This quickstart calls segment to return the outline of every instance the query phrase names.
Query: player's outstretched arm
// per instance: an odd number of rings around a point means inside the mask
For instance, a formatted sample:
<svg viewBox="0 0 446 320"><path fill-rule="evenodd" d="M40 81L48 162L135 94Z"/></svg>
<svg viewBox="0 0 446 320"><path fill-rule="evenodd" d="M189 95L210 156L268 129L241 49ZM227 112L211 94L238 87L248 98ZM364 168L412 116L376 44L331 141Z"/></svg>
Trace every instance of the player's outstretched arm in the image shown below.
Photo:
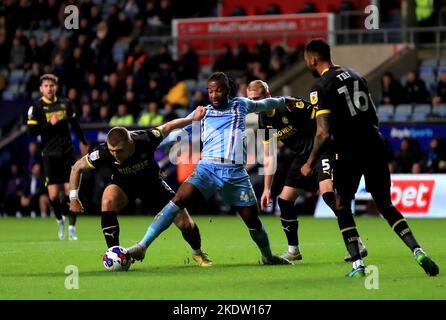
<svg viewBox="0 0 446 320"><path fill-rule="evenodd" d="M249 112L267 112L279 107L285 106L289 109L293 108L298 102L303 100L294 97L290 97L286 97L272 98L266 98L261 100L253 101L248 99L244 99L247 103Z"/></svg>
<svg viewBox="0 0 446 320"><path fill-rule="evenodd" d="M165 138L172 130L179 129L189 125L194 121L199 121L204 117L206 113L206 109L204 107L200 106L198 106L191 115L185 118L176 119L166 123L163 125L158 127L158 128L162 133Z"/></svg>
<svg viewBox="0 0 446 320"><path fill-rule="evenodd" d="M82 173L86 171L93 169L88 163L86 157L89 155L83 157L76 162L73 166L71 171L69 183L70 191L69 197L70 199L70 211L77 214L79 213L83 213L84 209L79 199L78 194L81 182Z"/></svg>

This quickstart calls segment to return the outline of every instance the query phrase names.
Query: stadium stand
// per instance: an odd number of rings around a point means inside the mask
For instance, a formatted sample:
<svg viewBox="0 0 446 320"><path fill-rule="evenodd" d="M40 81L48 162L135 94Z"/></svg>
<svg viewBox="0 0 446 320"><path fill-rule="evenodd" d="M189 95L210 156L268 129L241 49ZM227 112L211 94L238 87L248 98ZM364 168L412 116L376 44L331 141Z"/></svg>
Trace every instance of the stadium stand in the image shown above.
<svg viewBox="0 0 446 320"><path fill-rule="evenodd" d="M120 110L122 123L137 127L138 121L144 117L144 123L151 123L151 119L164 121L188 114L196 105L208 103L206 91L206 78L214 70L229 70L241 87L239 94L244 96L246 84L255 79L268 80L277 95L287 91L292 94L300 93L298 86L306 95L312 80L306 72L302 56L302 44L290 46L284 39L277 40L259 37L250 42L234 36L232 43L217 43L208 53L191 46L176 47L176 40L172 35L172 19L191 17L216 17L310 13L335 13L334 30L341 45L335 46L333 52L339 54L345 62L355 61L363 66L367 76L374 73L379 74L370 84L380 89L375 100L380 121L384 126L396 123L410 124L437 123L444 124L446 115L446 84L446 59L442 54L445 45L433 42L426 45L419 39L415 30L406 39L386 32L386 26L401 25L401 8L391 8L392 13L383 12L383 33L378 36L357 32L364 20L363 9L370 1L278 1L260 0L251 6L240 0L224 1L221 8L218 1L197 1L197 6L193 6L184 1L155 0L151 1L79 1L80 16L79 29L70 31L62 27L64 16L62 3L58 1L19 1L11 0L0 3L0 192L5 189L11 173L11 165L26 166L20 159L27 158L29 137L20 131L31 102L39 96L38 79L42 73L54 72L61 80L60 94L69 96L76 101L77 115L96 144L107 130L111 119L117 119ZM407 76L413 69L427 90L421 99L409 100L403 87L408 85ZM398 68L386 69L390 58L396 60L406 50L417 50L417 64L397 60ZM381 85L381 76L392 71L394 84L385 89ZM374 52L375 59L365 59L363 55L371 47L381 45L375 52L387 53L380 56ZM177 185L176 170L166 162L165 170L170 173L171 185ZM30 177L30 168L23 170L23 175ZM429 143L425 141L420 148L426 151ZM22 142L24 147L18 150L18 141ZM426 164L420 170L430 172ZM251 118L250 124L255 125L257 119ZM389 100L383 97L387 94L393 97ZM167 155L160 152L160 159ZM393 152L397 149L393 141ZM396 19L395 12L400 14Z"/></svg>

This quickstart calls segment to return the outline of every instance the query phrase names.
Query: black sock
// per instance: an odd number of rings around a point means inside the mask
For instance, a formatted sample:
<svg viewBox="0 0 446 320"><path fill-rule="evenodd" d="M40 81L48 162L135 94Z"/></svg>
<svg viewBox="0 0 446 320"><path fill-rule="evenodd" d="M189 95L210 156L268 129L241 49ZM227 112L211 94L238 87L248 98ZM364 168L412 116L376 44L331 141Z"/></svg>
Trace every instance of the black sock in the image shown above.
<svg viewBox="0 0 446 320"><path fill-rule="evenodd" d="M287 238L288 244L290 246L296 246L299 244L298 237L298 223L297 214L294 205L294 201L287 201L280 198L278 200L278 204L280 208L281 212L281 224Z"/></svg>
<svg viewBox="0 0 446 320"><path fill-rule="evenodd" d="M402 240L411 250L413 253L414 249L415 249L420 247L413 234L406 220L398 210L392 205L382 210L382 215L385 217L389 224L395 232Z"/></svg>
<svg viewBox="0 0 446 320"><path fill-rule="evenodd" d="M53 209L53 211L57 220L62 220L62 206L60 201L58 198L55 200L50 200L50 204Z"/></svg>
<svg viewBox="0 0 446 320"><path fill-rule="evenodd" d="M69 197L65 196L64 196L62 200L62 202L63 214L69 218L69 225L71 226L75 226L77 219L77 215L69 211L70 204Z"/></svg>
<svg viewBox="0 0 446 320"><path fill-rule="evenodd" d="M350 210L342 209L336 211L337 215L338 224L346 247L351 257L352 261L355 261L361 258L359 250L359 234L356 228L355 222L354 221L353 216Z"/></svg>
<svg viewBox="0 0 446 320"><path fill-rule="evenodd" d="M192 228L184 230L181 231L183 237L193 250L199 250L201 247L201 238L199 230L198 225L194 223L192 227Z"/></svg>
<svg viewBox="0 0 446 320"><path fill-rule="evenodd" d="M120 232L119 223L117 217L117 213L114 211L105 211L101 212L101 223L102 229L108 248L109 248L113 246L119 246L119 230Z"/></svg>
<svg viewBox="0 0 446 320"><path fill-rule="evenodd" d="M333 192L325 192L322 196L322 197L324 201L331 209L335 214L336 211L336 200L335 193Z"/></svg>
<svg viewBox="0 0 446 320"><path fill-rule="evenodd" d="M73 213L70 212L68 215L69 219L69 225L71 226L75 226L77 219L77 215Z"/></svg>

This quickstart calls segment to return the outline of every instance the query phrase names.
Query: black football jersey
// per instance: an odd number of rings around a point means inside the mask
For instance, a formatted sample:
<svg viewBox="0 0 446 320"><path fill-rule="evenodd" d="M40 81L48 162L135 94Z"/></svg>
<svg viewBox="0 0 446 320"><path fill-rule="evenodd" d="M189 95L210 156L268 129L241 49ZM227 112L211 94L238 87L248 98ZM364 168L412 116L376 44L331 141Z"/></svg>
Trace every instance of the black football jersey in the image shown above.
<svg viewBox="0 0 446 320"><path fill-rule="evenodd" d="M312 148L316 128L315 117L315 110L309 102L301 101L290 111L284 107L279 107L274 110L272 115L268 115L267 113L261 113L259 116L259 129L265 129L265 144L273 138L269 134L269 129L276 129L277 131L274 135L288 147L295 152L299 156L308 156Z"/></svg>
<svg viewBox="0 0 446 320"><path fill-rule="evenodd" d="M41 147L43 156L62 155L74 153L70 131L70 126L81 141L86 144L87 143L77 120L75 112L72 103L67 99L56 97L54 101L50 101L42 96L28 110L28 115L27 124L32 134L41 136ZM55 113L59 119L57 125L50 125L50 119Z"/></svg>
<svg viewBox="0 0 446 320"><path fill-rule="evenodd" d="M337 66L336 65L324 72L311 91L310 96L310 101L317 110L316 117L321 114L326 113L330 113L330 129L335 147L338 151L349 149L366 141L368 137L378 134L378 119L375 106L371 98L366 81L360 74L349 68Z"/></svg>
<svg viewBox="0 0 446 320"><path fill-rule="evenodd" d="M90 167L94 168L98 168L103 166L111 168L113 173L113 177L136 184L143 183L150 183L153 179L158 178L160 169L158 164L154 158L154 152L163 139L162 135L159 129L155 128L150 128L152 129L129 131L135 145L135 151L131 156L121 163L116 161L109 151L106 142L95 147L90 153L85 156Z"/></svg>

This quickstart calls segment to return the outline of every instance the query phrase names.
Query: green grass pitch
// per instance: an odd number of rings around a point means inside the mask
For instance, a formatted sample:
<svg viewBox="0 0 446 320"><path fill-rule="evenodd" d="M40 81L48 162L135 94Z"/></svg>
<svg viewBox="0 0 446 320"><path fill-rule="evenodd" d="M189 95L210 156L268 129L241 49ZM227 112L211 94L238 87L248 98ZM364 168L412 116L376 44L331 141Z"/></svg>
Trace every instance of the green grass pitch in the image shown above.
<svg viewBox="0 0 446 320"><path fill-rule="evenodd" d="M345 250L335 219L316 219L308 217L300 219L300 240L303 260L292 266L264 266L259 264L259 253L240 217L215 216L194 217L200 227L203 247L214 261L213 268L199 268L191 258L190 249L175 226L168 229L151 246L144 261L135 263L128 272L116 273L107 272L102 265L102 255L106 249L100 227L100 217L79 217L78 224L79 241L58 241L56 233L56 222L52 219L9 218L0 220L0 299L168 299L192 300L259 299L263 300L340 299L446 299L446 220L408 220L418 240L440 267L440 274L436 277L428 277L417 264L409 251L391 230L384 219L369 217L356 218L360 233L370 252L365 262L378 268L377 282L367 282L378 285L378 289L366 289L365 279L348 279L343 275L351 269L351 264L342 262ZM120 216L121 234L121 245L128 246L141 238L153 217L130 217ZM278 217L264 216L263 220L269 233L273 252L282 253L286 248L286 242ZM79 272L78 289L65 289L65 283L75 284L64 270L69 265L77 266Z"/></svg>

